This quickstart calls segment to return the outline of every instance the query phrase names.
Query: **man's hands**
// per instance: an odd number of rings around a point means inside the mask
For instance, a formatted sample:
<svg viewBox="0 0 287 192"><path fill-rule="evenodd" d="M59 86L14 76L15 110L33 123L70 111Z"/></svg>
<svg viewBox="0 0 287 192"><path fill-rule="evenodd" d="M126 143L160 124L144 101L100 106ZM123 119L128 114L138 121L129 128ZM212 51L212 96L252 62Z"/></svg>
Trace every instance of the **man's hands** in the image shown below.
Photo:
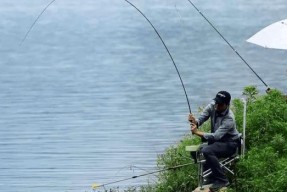
<svg viewBox="0 0 287 192"><path fill-rule="evenodd" d="M192 133L197 135L198 131L197 124L192 123L190 124L191 130Z"/></svg>
<svg viewBox="0 0 287 192"><path fill-rule="evenodd" d="M199 130L198 129L197 124L192 123L190 124L191 128L191 132L196 135L200 137L203 137L204 136L204 132L203 132Z"/></svg>
<svg viewBox="0 0 287 192"><path fill-rule="evenodd" d="M191 112L188 116L188 121L190 122L191 132L194 134L199 135L196 133L200 132L198 131L197 122L195 117Z"/></svg>
<svg viewBox="0 0 287 192"><path fill-rule="evenodd" d="M191 123L197 124L197 122L194 115L191 113L188 115L188 121Z"/></svg>

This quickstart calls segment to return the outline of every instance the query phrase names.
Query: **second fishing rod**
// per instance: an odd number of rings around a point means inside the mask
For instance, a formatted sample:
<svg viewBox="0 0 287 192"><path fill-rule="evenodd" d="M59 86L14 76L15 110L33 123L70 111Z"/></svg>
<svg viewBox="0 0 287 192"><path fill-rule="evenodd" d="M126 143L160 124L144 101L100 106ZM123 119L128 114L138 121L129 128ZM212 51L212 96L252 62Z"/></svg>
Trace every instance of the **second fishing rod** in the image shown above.
<svg viewBox="0 0 287 192"><path fill-rule="evenodd" d="M255 71L247 62L238 52L224 36L219 31L211 22L198 8L191 0L188 0L188 1L195 10L201 15L216 32L228 45L236 54L248 67L256 76L266 87L267 89L266 91L270 90L270 89L266 82L263 81L263 80Z"/></svg>

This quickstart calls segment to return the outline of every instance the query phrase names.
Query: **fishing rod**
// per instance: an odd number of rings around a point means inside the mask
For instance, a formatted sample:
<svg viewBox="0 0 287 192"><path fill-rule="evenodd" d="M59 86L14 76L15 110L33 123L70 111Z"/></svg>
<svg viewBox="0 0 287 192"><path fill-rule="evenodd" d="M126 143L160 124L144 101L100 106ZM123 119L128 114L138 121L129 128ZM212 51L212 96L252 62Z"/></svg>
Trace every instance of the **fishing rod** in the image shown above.
<svg viewBox="0 0 287 192"><path fill-rule="evenodd" d="M157 30L148 18L144 15L142 11L141 11L133 4L129 1L128 0L124 0L128 3L138 11L148 22L152 27L158 36L165 48L169 55L170 59L171 59L174 66L179 77L182 87L183 88L186 99L188 106L190 114L191 113L191 109L189 100L187 94L184 84L178 69L172 56L169 50L164 42L162 38Z"/></svg>
<svg viewBox="0 0 287 192"><path fill-rule="evenodd" d="M249 68L259 79L267 88L267 91L271 89L269 87L263 80L253 69L247 62L236 50L226 39L217 29L207 18L195 5L191 0L188 0L189 2L196 10L209 24L220 36L229 46L239 57Z"/></svg>
<svg viewBox="0 0 287 192"><path fill-rule="evenodd" d="M95 190L96 188L105 187L105 186L121 182L125 181L130 180L141 177L153 174L165 171L173 170L183 167L193 164L195 163L192 162L190 163L188 163L179 165L172 167L167 168L158 170L156 171L145 173L140 175L136 175L128 178L122 179L115 181L110 182L103 184L99 185L94 183L93 185L92 183L92 189Z"/></svg>
<svg viewBox="0 0 287 192"><path fill-rule="evenodd" d="M19 45L20 46L22 45L28 36L34 26L42 15L52 3L56 1L57 0L53 0L48 4L46 6L37 17L30 27L28 31L26 33Z"/></svg>

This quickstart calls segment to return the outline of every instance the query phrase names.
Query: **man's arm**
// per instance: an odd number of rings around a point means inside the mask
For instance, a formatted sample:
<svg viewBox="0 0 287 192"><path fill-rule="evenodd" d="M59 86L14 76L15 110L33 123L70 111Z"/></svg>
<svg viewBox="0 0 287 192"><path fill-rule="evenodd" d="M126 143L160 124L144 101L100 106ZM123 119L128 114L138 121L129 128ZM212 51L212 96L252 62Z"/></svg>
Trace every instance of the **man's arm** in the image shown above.
<svg viewBox="0 0 287 192"><path fill-rule="evenodd" d="M188 118L188 122L189 121L192 123L197 124L198 127L204 123L210 116L212 112L213 106L211 102L210 104L205 107L203 111L200 115L198 119L195 118L193 114L189 114Z"/></svg>
<svg viewBox="0 0 287 192"><path fill-rule="evenodd" d="M235 122L234 121L231 117L227 117L227 118L223 120L221 126L213 133L206 133L199 130L198 129L197 125L193 123L191 125L191 129L192 133L198 136L205 138L207 140L211 140L215 141L219 140L225 135L227 134L230 129L230 128L234 127Z"/></svg>
<svg viewBox="0 0 287 192"><path fill-rule="evenodd" d="M193 123L191 125L191 129L192 133L200 137L203 137L204 134L205 133L199 130L198 129L197 125Z"/></svg>

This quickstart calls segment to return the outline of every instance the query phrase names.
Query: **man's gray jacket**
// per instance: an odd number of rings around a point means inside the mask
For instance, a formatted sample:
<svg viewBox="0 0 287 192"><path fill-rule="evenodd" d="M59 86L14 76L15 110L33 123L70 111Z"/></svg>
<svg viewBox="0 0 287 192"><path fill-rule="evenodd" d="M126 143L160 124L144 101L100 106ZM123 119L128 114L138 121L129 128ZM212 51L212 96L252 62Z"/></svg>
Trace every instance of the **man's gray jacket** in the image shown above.
<svg viewBox="0 0 287 192"><path fill-rule="evenodd" d="M220 114L218 114L215 110L215 103L213 100L211 103L206 106L202 113L197 120L198 124L198 126L202 125L205 121L211 118L211 133L204 133L203 137L208 141L223 141L221 142L232 141L237 140L240 136L239 132L237 131L236 126L235 118L233 113L229 108Z"/></svg>

